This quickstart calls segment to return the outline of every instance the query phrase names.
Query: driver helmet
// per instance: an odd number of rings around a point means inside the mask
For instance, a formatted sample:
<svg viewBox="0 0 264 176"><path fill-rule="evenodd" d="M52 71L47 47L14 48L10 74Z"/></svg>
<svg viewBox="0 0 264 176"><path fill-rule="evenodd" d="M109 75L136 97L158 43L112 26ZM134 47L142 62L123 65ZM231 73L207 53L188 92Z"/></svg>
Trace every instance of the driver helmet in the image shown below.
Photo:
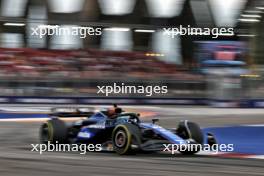
<svg viewBox="0 0 264 176"><path fill-rule="evenodd" d="M107 112L108 117L113 118L118 117L116 116L124 111L120 108L115 104L114 103L113 107L108 109Z"/></svg>

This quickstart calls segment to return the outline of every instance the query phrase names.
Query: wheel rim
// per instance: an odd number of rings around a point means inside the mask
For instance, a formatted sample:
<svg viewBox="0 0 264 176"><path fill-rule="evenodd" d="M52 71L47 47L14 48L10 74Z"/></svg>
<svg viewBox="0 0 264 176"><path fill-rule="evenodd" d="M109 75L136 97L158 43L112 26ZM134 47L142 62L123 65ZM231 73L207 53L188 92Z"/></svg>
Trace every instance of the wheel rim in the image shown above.
<svg viewBox="0 0 264 176"><path fill-rule="evenodd" d="M127 137L124 131L118 131L115 136L115 145L120 148L124 147L125 146Z"/></svg>

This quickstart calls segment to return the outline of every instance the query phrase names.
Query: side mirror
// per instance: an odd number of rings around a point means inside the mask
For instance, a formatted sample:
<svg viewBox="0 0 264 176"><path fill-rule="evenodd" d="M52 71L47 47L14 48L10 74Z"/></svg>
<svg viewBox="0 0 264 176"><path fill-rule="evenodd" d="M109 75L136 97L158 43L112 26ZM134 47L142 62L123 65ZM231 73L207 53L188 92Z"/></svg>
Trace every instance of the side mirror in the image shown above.
<svg viewBox="0 0 264 176"><path fill-rule="evenodd" d="M152 119L152 123L154 124L160 120L158 119Z"/></svg>

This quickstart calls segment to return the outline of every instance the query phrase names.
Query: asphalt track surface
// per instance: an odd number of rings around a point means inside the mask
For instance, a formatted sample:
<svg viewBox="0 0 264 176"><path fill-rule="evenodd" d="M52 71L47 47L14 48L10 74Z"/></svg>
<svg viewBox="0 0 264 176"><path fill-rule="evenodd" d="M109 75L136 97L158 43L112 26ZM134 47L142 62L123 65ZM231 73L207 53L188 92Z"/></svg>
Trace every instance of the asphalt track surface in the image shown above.
<svg viewBox="0 0 264 176"><path fill-rule="evenodd" d="M140 154L129 156L119 156L114 153L87 153L85 156L78 153L55 152L45 153L41 155L36 152L31 152L31 143L38 143L38 129L41 122L0 122L0 176L40 176L44 175L57 176L72 176L76 175L81 176L102 176L109 175L122 176L149 175L153 176L174 175L186 176L229 175L264 175L264 160L252 159L246 159L224 158L208 156L191 156L160 154ZM197 122L203 127L245 124L264 124L264 113L259 110L246 110L240 113L235 113L231 110L225 111L220 109L215 111L204 109L170 107L154 107L150 108L161 116L160 123L165 126L172 127L181 119L188 119Z"/></svg>

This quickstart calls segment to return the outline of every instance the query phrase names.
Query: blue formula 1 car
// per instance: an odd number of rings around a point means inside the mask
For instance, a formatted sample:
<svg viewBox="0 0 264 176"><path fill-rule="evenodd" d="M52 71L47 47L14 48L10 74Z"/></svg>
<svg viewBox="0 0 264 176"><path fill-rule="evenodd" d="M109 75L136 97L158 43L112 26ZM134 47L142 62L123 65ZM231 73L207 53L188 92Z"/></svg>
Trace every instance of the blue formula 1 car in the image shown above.
<svg viewBox="0 0 264 176"><path fill-rule="evenodd" d="M143 123L139 118L140 114L124 112L121 108L114 106L114 113L109 113L109 111L101 111L92 113L90 112L85 113L77 111L77 114L72 112L68 113L63 112L63 115L68 117L73 116L86 116L84 120L79 120L70 124L67 124L59 118L60 114L56 113L54 117L41 125L40 132L40 139L43 144L48 142L55 143L94 144L101 144L102 148L106 150L112 150L119 154L126 154L138 152L144 152L148 151L152 152L164 150L164 145L169 144L204 144L204 135L198 124L188 121L182 121L179 123L177 128L169 129L164 128L156 124L159 119L152 119L152 123ZM193 154L198 152L201 148L196 148L194 149L190 148L188 150L180 152L184 154Z"/></svg>

